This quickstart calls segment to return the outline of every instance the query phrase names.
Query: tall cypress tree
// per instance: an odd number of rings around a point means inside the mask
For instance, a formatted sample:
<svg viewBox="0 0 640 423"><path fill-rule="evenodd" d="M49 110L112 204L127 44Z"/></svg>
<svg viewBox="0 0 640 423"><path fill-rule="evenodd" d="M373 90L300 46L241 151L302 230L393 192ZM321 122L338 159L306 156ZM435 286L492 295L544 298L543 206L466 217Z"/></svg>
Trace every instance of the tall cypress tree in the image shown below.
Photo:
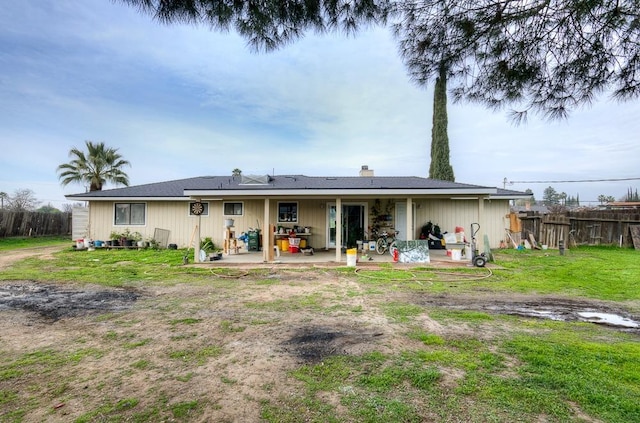
<svg viewBox="0 0 640 423"><path fill-rule="evenodd" d="M439 75L436 79L434 92L433 115L432 137L431 148L431 159L429 171L429 178L450 181L455 181L453 169L450 163L450 153L447 129L448 125L447 108L447 78L445 66L440 66Z"/></svg>

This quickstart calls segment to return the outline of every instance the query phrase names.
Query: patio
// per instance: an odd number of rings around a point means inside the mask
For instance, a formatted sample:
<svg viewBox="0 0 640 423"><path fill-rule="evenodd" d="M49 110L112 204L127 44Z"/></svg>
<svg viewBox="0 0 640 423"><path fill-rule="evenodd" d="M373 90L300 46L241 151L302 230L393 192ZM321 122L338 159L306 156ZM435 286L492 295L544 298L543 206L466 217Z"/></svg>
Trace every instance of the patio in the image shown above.
<svg viewBox="0 0 640 423"><path fill-rule="evenodd" d="M216 266L221 266L271 264L320 264L336 266L347 266L346 254L342 253L342 260L339 264L335 259L335 250L315 250L313 255L307 255L299 253L280 252L280 257L274 256L274 261L269 263L264 262L262 251L247 251L243 247L238 254L223 254L222 259L218 260L201 262L201 264L210 264ZM440 265L444 264L455 265L470 265L469 260L453 260L446 254L446 250L430 250L429 253L431 263L395 263L399 265ZM362 253L358 251L358 266L370 264L390 263L394 263L391 255L387 253L382 255L376 253L368 254L369 259L362 260Z"/></svg>

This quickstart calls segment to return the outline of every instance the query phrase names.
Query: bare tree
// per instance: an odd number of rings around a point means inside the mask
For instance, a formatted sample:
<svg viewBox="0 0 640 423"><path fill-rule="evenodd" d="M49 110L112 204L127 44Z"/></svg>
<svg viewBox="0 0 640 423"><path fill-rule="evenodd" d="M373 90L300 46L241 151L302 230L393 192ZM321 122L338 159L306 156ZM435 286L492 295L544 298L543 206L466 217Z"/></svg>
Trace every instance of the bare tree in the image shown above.
<svg viewBox="0 0 640 423"><path fill-rule="evenodd" d="M36 199L35 194L32 190L28 189L17 189L12 197L9 198L9 209L15 211L32 211L36 209L40 202Z"/></svg>
<svg viewBox="0 0 640 423"><path fill-rule="evenodd" d="M66 213L72 213L74 208L81 207L79 208L84 207L83 203L77 202L75 203L64 203L62 206L62 211Z"/></svg>

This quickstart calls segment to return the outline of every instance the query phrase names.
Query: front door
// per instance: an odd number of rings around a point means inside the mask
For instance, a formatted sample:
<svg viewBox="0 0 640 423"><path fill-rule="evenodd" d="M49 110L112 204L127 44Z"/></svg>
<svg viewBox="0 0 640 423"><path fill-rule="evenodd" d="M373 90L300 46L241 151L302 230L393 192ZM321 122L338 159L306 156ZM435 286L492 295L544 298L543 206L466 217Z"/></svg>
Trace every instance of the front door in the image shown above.
<svg viewBox="0 0 640 423"><path fill-rule="evenodd" d="M366 224L366 204L362 203L343 203L342 208L342 247L351 248L358 246L356 241L364 239ZM327 234L328 244L328 248L336 248L336 232L337 228L336 217L336 203L329 203L327 207L327 226L329 233Z"/></svg>
<svg viewBox="0 0 640 423"><path fill-rule="evenodd" d="M395 230L399 232L396 237L399 240L405 240L409 239L407 236L407 202L396 202L395 207L396 214L395 219ZM415 234L415 218L416 212L415 203L412 203L412 213L413 219L411 227L412 229L412 233ZM411 239L414 239L412 234Z"/></svg>

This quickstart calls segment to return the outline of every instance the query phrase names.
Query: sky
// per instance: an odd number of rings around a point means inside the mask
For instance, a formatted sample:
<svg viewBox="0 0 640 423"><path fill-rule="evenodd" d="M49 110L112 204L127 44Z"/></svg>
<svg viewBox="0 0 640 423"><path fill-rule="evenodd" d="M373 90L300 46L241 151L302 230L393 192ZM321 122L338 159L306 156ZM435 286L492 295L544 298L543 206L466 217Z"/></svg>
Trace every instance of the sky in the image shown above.
<svg viewBox="0 0 640 423"><path fill-rule="evenodd" d="M310 176L357 176L362 165L368 165L379 176L427 176L429 170L433 87L419 87L411 81L398 53L397 44L388 28L369 28L352 38L338 34L306 35L304 39L270 53L253 53L237 34L215 32L206 27L160 24L131 7L108 0L23 0L5 3L0 9L0 191L12 195L19 189L31 189L40 203L60 208L70 203L64 196L87 190L80 184L61 186L56 168L69 160L70 148L83 148L85 140L104 142L117 150L132 166L124 169L133 185L209 175L229 175L236 167L246 174L302 174ZM525 125L513 125L506 111L491 112L470 103L448 104L450 158L457 182L519 190L532 189L538 201L547 186L594 204L600 194L623 197L630 188L640 188L640 101L619 103L603 94L588 108L574 111L567 120L550 122L532 116ZM546 183L552 181L632 179L623 181Z"/></svg>

